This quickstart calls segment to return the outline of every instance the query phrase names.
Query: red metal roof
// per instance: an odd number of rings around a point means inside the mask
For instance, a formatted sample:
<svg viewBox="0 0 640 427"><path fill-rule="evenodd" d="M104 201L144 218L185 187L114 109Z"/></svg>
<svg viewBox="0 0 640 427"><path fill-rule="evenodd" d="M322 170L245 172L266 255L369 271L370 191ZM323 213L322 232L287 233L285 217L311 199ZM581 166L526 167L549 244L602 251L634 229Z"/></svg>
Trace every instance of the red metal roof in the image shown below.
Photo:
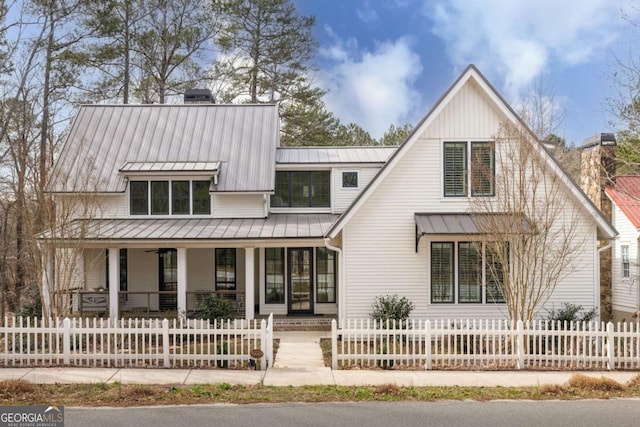
<svg viewBox="0 0 640 427"><path fill-rule="evenodd" d="M610 186L605 189L606 193L628 218L636 228L640 228L640 176L617 176L615 186Z"/></svg>

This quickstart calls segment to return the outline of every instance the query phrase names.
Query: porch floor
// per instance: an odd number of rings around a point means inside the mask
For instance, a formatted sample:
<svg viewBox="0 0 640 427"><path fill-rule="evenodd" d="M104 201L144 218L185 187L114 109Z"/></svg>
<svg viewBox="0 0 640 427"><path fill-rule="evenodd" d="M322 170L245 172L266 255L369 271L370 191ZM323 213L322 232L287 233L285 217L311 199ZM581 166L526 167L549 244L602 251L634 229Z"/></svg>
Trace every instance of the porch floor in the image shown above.
<svg viewBox="0 0 640 427"><path fill-rule="evenodd" d="M274 327L274 331L331 331L331 321L337 318L331 315L315 316L298 316L278 315L274 315L273 319ZM257 315L256 319L265 319L269 316L263 315Z"/></svg>

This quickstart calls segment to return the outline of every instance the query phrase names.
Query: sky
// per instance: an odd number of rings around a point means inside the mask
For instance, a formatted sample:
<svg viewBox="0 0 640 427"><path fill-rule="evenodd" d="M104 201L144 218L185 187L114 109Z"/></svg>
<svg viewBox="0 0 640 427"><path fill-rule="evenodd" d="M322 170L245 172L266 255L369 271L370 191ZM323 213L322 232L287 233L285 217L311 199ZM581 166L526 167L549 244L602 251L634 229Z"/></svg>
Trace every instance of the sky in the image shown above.
<svg viewBox="0 0 640 427"><path fill-rule="evenodd" d="M614 96L612 76L617 62L639 54L640 29L632 23L640 23L640 0L314 0L294 0L299 14L316 16L314 33L320 45L315 60L318 71L315 81L328 92L325 98L327 108L339 117L343 123L355 122L378 139L391 124L417 123L470 63L474 64L515 109L534 91L542 93L563 119L556 131L570 143L580 145L585 138L598 132L615 131L607 106L607 99Z"/></svg>

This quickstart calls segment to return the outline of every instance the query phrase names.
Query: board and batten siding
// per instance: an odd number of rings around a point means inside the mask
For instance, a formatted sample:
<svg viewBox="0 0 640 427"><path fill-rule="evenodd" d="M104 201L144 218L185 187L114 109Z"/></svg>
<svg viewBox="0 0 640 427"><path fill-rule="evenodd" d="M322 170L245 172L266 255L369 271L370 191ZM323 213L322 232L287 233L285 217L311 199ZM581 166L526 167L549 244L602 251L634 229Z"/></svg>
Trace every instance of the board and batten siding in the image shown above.
<svg viewBox="0 0 640 427"><path fill-rule="evenodd" d="M265 196L262 194L249 194L245 195L239 194L216 194L213 196L212 211L213 218L265 218Z"/></svg>
<svg viewBox="0 0 640 427"><path fill-rule="evenodd" d="M618 238L614 241L612 259L612 310L633 313L639 309L638 292L638 238L640 234L628 218L616 204L612 202L612 220L619 234ZM624 278L622 272L622 267L621 246L628 245L629 247L630 273L628 278Z"/></svg>
<svg viewBox="0 0 640 427"><path fill-rule="evenodd" d="M375 176L381 167L364 167L360 166L352 167L344 166L346 167L332 168L332 204L332 212L336 214L343 213L352 203L356 198ZM342 188L342 172L358 172L358 188Z"/></svg>
<svg viewBox="0 0 640 427"><path fill-rule="evenodd" d="M430 304L429 238L422 237L417 253L415 246L416 233L414 216L415 212L467 212L470 206L467 198L444 197L442 182L442 142L446 140L490 140L497 133L506 117L488 103L477 89L475 83L470 82L455 96L453 100L422 134L416 142L393 167L345 226L343 236L346 257L345 286L341 288L345 292L346 318L369 317L374 296L392 294L404 295L416 305L411 317L424 318L502 318L508 316L505 304ZM571 302L588 307L597 306L596 277L596 223L574 203L569 203L567 219L573 209L579 210L577 227L586 235L577 253L573 270L558 286L547 308L563 302Z"/></svg>

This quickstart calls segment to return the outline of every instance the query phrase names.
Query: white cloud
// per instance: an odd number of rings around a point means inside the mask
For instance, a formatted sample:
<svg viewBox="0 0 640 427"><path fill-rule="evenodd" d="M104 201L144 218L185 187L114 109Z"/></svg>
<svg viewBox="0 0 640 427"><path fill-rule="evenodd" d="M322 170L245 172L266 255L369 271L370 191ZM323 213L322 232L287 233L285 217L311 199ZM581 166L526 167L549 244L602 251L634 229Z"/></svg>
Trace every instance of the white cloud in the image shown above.
<svg viewBox="0 0 640 427"><path fill-rule="evenodd" d="M499 73L504 79L507 96L514 97L527 87L553 63L563 66L570 66L588 62L612 43L617 37L616 24L621 22L621 4L614 0L544 0L530 1L496 0L479 2L475 0L436 0L425 3L424 12L433 22L432 32L446 43L448 53L455 65L460 68L475 62L480 68Z"/></svg>
<svg viewBox="0 0 640 427"><path fill-rule="evenodd" d="M377 21L379 17L377 11L370 6L369 1L365 0L363 3L362 8L356 8L356 13L359 19L365 23L373 23Z"/></svg>
<svg viewBox="0 0 640 427"><path fill-rule="evenodd" d="M420 103L420 94L411 87L422 70L419 56L413 51L410 40L406 38L378 43L372 51L360 51L355 40L341 40L334 37L333 46L323 48L324 56L333 61L332 65L323 71L320 77L320 85L329 91L325 98L328 109L338 116L343 123L353 122L364 128L375 138L381 137L390 124L402 124L415 119L414 115ZM334 52L342 52L338 56Z"/></svg>

